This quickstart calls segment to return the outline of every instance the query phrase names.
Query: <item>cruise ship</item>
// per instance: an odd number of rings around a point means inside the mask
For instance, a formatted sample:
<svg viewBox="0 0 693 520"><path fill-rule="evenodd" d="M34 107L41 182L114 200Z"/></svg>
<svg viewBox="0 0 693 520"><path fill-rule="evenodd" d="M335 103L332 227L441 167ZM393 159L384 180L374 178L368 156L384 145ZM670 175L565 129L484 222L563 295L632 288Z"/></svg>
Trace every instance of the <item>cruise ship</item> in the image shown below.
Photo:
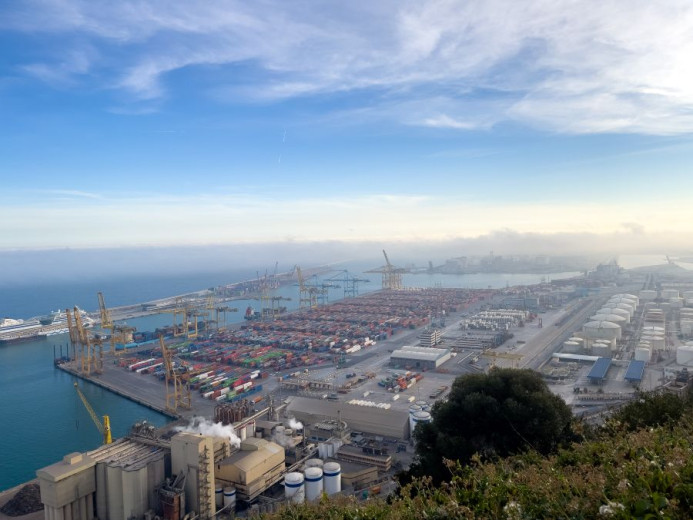
<svg viewBox="0 0 693 520"><path fill-rule="evenodd" d="M53 335L67 332L67 317L65 311L56 311L45 316L30 318L26 320L7 318L0 319L0 344L6 344L30 341ZM86 311L78 309L84 326L89 327L93 325L94 321L87 315Z"/></svg>

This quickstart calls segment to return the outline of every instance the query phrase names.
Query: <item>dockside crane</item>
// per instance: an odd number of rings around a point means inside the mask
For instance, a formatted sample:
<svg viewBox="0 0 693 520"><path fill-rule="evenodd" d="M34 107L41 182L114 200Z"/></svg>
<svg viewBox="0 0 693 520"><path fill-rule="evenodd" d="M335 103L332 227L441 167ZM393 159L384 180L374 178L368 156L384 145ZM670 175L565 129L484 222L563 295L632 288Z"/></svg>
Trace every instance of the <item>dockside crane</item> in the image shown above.
<svg viewBox="0 0 693 520"><path fill-rule="evenodd" d="M108 415L103 415L103 422L101 422L88 401L80 389L76 380L74 383L74 387L77 393L88 412L92 420L102 435L104 444L112 444L112 436L111 432L110 419Z"/></svg>
<svg viewBox="0 0 693 520"><path fill-rule="evenodd" d="M352 274L347 270L342 270L339 274L327 279L328 281L339 282L342 284L344 291L344 298L356 297L359 293L359 283L363 282L367 283L371 281L369 279L359 278Z"/></svg>
<svg viewBox="0 0 693 520"><path fill-rule="evenodd" d="M74 307L73 312L66 308L66 314L69 334L72 342L76 358L79 347L80 372L84 375L99 374L103 372L103 346L101 338L95 334L91 334L84 326L82 322L80 310L78 307Z"/></svg>
<svg viewBox="0 0 693 520"><path fill-rule="evenodd" d="M106 307L104 297L102 292L97 292L101 322L100 326L101 328L109 331L110 343L111 347L110 350L112 354L117 355L125 353L124 347L120 352L116 348L116 344L120 343L124 344L132 341L132 335L136 329L126 325L120 325L115 323L108 308Z"/></svg>
<svg viewBox="0 0 693 520"><path fill-rule="evenodd" d="M295 271L298 279L299 289L299 309L308 308L317 308L318 304L318 295L317 288L308 286L305 282L303 275L299 266L296 264Z"/></svg>
<svg viewBox="0 0 693 520"><path fill-rule="evenodd" d="M170 411L176 413L179 408L190 410L192 406L191 392L188 381L183 381L179 374L175 370L173 364L173 354L171 350L166 347L163 336L159 336L159 341L165 368L166 408Z"/></svg>
<svg viewBox="0 0 693 520"><path fill-rule="evenodd" d="M402 278L402 274L408 272L407 269L396 267L391 263L385 250L382 250L386 262L384 267L365 271L369 273L382 273L382 290L399 290L403 289Z"/></svg>

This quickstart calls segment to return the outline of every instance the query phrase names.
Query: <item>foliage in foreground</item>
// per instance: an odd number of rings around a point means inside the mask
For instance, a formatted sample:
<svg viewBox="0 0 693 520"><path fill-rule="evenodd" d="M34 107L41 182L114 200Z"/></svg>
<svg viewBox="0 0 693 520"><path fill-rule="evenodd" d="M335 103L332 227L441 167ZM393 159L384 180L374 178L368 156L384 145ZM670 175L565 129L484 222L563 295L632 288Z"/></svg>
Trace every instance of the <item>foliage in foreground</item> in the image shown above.
<svg viewBox="0 0 693 520"><path fill-rule="evenodd" d="M484 462L476 458L466 467L451 463L452 480L436 487L429 478L415 479L387 502L377 498L361 501L345 498L289 507L267 518L277 519L356 519L409 520L457 518L547 519L632 518L641 519L656 518L689 519L693 510L693 415L688 408L677 422L631 431L629 426L614 421L589 440L574 444L549 457L533 452L513 456L494 462Z"/></svg>

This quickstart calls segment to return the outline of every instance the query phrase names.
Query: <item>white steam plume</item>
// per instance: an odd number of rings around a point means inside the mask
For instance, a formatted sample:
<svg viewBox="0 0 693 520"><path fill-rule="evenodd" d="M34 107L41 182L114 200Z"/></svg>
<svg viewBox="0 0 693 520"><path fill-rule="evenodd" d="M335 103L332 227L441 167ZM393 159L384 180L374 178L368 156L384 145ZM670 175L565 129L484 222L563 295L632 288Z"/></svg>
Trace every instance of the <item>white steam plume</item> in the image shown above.
<svg viewBox="0 0 693 520"><path fill-rule="evenodd" d="M299 421L294 418L295 417L290 417L289 420L289 427L295 430L303 430L303 424Z"/></svg>
<svg viewBox="0 0 693 520"><path fill-rule="evenodd" d="M233 446L240 447L241 440L235 433L235 431L232 425L224 425L221 423L216 423L201 417L194 417L190 423L186 426L180 427L176 430L182 432L197 433L208 436L219 437L228 439Z"/></svg>

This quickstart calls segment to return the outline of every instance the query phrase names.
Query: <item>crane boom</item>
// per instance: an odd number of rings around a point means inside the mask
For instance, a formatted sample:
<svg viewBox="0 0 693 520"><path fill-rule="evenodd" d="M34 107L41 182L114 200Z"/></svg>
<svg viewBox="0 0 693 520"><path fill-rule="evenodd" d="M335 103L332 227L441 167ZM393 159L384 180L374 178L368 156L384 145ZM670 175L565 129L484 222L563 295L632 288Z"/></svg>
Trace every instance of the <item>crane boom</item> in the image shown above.
<svg viewBox="0 0 693 520"><path fill-rule="evenodd" d="M77 382L74 382L74 386L80 398L88 412L94 423L99 430L103 437L104 444L108 444L112 443L112 438L110 424L110 419L108 415L103 415L103 424L99 419L88 401L80 389Z"/></svg>

